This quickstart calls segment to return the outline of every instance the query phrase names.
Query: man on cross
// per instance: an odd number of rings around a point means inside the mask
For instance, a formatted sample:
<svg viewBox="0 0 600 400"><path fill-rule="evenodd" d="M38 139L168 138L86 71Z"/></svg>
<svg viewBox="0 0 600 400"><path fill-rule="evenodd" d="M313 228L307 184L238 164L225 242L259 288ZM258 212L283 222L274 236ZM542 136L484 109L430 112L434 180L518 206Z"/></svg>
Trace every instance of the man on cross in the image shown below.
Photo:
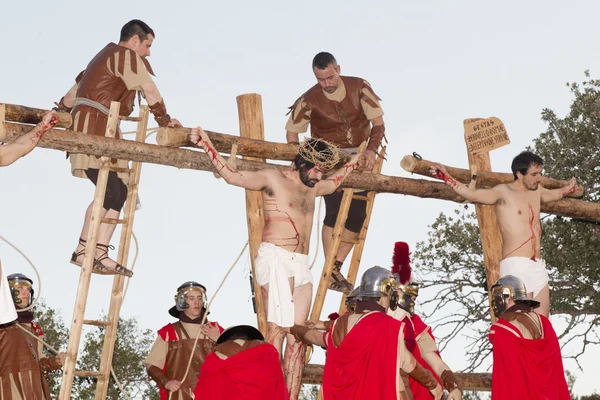
<svg viewBox="0 0 600 400"><path fill-rule="evenodd" d="M4 167L10 165L22 157L30 153L37 145L45 132L53 127L57 122L56 111L49 111L44 116L41 122L34 127L31 131L15 140L14 142L3 145L0 145L0 167Z"/></svg>
<svg viewBox="0 0 600 400"><path fill-rule="evenodd" d="M268 325L267 342L273 344L281 354L286 332L282 329L306 322L310 308L312 295L312 274L309 267L308 254L313 220L315 197L333 193L348 175L359 166L360 153L353 155L345 165L322 180L323 173L337 164L339 154L336 148L321 140L309 139L301 145L291 170L283 171L267 168L255 171L234 171L217 152L205 131L200 128L193 128L190 137L191 141L205 150L217 171L229 184L263 192L264 227L262 241L255 264L257 282L261 286L265 300ZM291 398L297 398L300 388L300 382L304 361L304 345L295 339L293 335L287 333L287 344L284 360L284 372Z"/></svg>
<svg viewBox="0 0 600 400"><path fill-rule="evenodd" d="M511 167L515 180L507 184L501 184L489 189L479 189L460 184L450 176L443 165L435 163L430 167L432 175L443 180L460 195L471 202L494 206L502 239L502 260L500 264L500 276L513 275L522 280L535 300L540 302L540 308L535 310L548 318L550 306L549 279L544 260L540 258L541 231L540 216L541 203L557 201L576 191L576 181L573 177L566 187L550 190L540 186L542 176L543 162L542 158L528 151L524 151L514 158Z"/></svg>

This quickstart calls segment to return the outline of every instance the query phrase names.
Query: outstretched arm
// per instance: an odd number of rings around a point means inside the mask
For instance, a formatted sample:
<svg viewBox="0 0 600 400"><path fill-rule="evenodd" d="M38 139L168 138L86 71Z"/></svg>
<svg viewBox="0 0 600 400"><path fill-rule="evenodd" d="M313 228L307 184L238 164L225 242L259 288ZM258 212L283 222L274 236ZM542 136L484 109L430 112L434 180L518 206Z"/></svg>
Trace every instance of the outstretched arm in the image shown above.
<svg viewBox="0 0 600 400"><path fill-rule="evenodd" d="M454 374L447 364L442 360L438 353L438 348L433 339L430 335L425 333L418 339L417 343L423 359L433 370L437 376L441 379L443 385L449 393L448 400L462 400L462 389L459 382Z"/></svg>
<svg viewBox="0 0 600 400"><path fill-rule="evenodd" d="M352 156L346 164L336 171L326 179L319 182L315 187L317 190L317 194L318 196L331 194L340 186L344 179L346 179L349 174L360 166L359 160L364 155L361 153Z"/></svg>
<svg viewBox="0 0 600 400"><path fill-rule="evenodd" d="M561 199L575 192L577 188L577 183L576 178L572 177L568 185L561 188L555 189L546 189L542 187L541 196L541 202L546 203L556 201Z"/></svg>
<svg viewBox="0 0 600 400"><path fill-rule="evenodd" d="M26 155L34 149L45 132L53 127L58 122L55 110L46 113L41 122L28 133L20 137L13 142L3 146L0 146L0 166L7 166L13 163L20 158Z"/></svg>
<svg viewBox="0 0 600 400"><path fill-rule="evenodd" d="M293 335L297 340L306 344L310 344L317 345L321 347L327 347L323 336L325 332L307 327L302 325L295 325L289 329L289 333Z"/></svg>
<svg viewBox="0 0 600 400"><path fill-rule="evenodd" d="M496 187L489 189L481 189L471 188L466 185L458 183L446 170L446 168L442 165L437 163L433 163L430 169L431 174L435 177L444 181L448 185L457 193L469 201L476 203L488 205L494 205L501 199L501 191Z"/></svg>
<svg viewBox="0 0 600 400"><path fill-rule="evenodd" d="M190 140L198 146L204 149L216 170L224 179L227 183L247 189L252 190L262 190L267 186L268 180L268 176L265 170L253 171L234 171L217 151L205 131L201 127L191 129Z"/></svg>

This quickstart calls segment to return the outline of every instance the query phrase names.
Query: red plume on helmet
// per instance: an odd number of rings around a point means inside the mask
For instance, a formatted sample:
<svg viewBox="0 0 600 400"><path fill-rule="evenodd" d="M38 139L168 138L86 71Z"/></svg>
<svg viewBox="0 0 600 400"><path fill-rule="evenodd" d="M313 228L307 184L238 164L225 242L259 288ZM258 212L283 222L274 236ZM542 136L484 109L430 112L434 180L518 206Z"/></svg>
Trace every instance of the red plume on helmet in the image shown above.
<svg viewBox="0 0 600 400"><path fill-rule="evenodd" d="M392 259L393 265L391 271L394 274L398 276L401 284L405 284L409 281L411 276L410 257L409 247L407 243L403 242L396 242L394 246L393 258Z"/></svg>

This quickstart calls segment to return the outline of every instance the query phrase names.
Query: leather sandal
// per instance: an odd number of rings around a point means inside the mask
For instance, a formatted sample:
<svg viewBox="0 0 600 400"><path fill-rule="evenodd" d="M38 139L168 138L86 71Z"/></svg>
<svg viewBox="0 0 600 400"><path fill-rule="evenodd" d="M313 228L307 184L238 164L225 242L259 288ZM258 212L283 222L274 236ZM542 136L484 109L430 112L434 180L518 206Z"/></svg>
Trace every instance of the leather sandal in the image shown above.
<svg viewBox="0 0 600 400"><path fill-rule="evenodd" d="M96 265L103 268L108 271L127 277L132 277L134 272L117 263L116 262L115 269L109 268L102 264L102 261L109 258L108 253L109 250L113 250L116 248L112 245L106 245L97 243L96 248L101 250L103 253L95 261Z"/></svg>
<svg viewBox="0 0 600 400"><path fill-rule="evenodd" d="M334 264L334 268L331 275L331 279L328 288L331 290L348 294L353 290L353 285L349 282L347 280L341 273L341 267L343 263L342 261L336 261Z"/></svg>
<svg viewBox="0 0 600 400"><path fill-rule="evenodd" d="M85 252L86 240L80 238L79 243L85 247L78 252L73 252L71 258L70 263L71 263L77 266L82 267L82 262L76 260L81 256L84 256ZM92 267L92 272L100 274L107 274L108 270L102 265L97 263L95 258Z"/></svg>

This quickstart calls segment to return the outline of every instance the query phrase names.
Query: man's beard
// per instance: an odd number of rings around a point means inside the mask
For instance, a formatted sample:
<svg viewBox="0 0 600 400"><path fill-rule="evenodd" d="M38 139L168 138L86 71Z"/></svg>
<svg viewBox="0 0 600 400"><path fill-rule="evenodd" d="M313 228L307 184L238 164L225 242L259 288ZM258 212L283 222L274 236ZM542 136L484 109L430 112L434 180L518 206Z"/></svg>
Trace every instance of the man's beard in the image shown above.
<svg viewBox="0 0 600 400"><path fill-rule="evenodd" d="M299 175L300 179L304 185L305 184L308 187L313 188L318 182L318 180L309 178L309 175L307 170L303 168L299 168Z"/></svg>
<svg viewBox="0 0 600 400"><path fill-rule="evenodd" d="M538 189L539 185L539 183L536 183L531 185L525 184L525 186L526 188L531 191L536 191Z"/></svg>

